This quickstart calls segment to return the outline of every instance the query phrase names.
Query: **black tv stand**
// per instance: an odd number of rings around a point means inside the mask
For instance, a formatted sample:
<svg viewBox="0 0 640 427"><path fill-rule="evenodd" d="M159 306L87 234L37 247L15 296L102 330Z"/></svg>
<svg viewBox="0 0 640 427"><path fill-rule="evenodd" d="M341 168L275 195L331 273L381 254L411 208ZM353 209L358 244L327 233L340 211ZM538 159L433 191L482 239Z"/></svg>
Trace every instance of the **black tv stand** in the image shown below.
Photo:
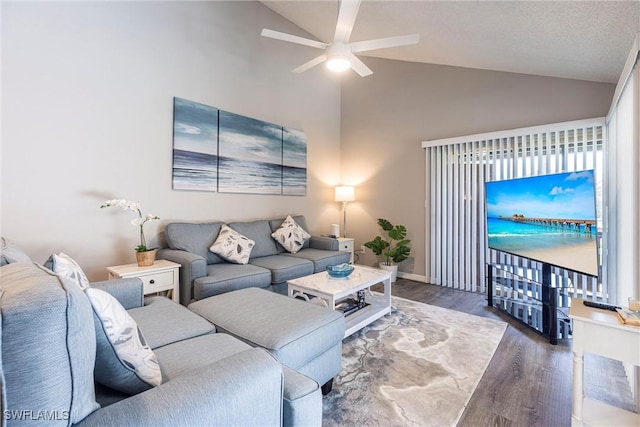
<svg viewBox="0 0 640 427"><path fill-rule="evenodd" d="M556 345L559 339L569 338L571 334L571 322L568 316L568 308L570 299L568 291L572 286L570 279L553 273L549 264L543 263L541 269L529 268L506 264L494 263L487 263L487 269L488 287L488 306L495 306L548 338L550 343Z"/></svg>

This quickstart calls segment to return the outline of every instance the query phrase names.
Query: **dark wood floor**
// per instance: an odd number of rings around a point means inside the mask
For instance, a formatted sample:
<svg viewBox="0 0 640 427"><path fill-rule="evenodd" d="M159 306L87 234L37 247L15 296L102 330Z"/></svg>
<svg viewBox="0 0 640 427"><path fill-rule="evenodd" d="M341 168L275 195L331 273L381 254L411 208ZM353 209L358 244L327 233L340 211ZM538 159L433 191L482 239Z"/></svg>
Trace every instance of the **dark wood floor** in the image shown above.
<svg viewBox="0 0 640 427"><path fill-rule="evenodd" d="M570 426L572 402L572 353L570 340L561 340L558 345L552 345L541 335L496 309L487 306L486 295L455 290L399 278L392 288L392 295L408 299L507 322L508 328L493 358L470 401L460 421L458 426ZM585 358L585 372L590 364L599 361ZM377 285L374 290L382 291L382 285ZM585 387L589 379L585 374Z"/></svg>

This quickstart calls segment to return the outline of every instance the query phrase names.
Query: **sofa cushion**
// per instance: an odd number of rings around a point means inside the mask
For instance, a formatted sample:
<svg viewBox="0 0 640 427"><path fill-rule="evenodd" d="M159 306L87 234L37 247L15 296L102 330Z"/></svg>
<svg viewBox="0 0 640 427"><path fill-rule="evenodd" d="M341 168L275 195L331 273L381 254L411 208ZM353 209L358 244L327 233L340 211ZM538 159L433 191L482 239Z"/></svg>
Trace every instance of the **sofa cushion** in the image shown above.
<svg viewBox="0 0 640 427"><path fill-rule="evenodd" d="M311 261L314 266L314 273L325 271L328 265L334 265L344 263L348 263L350 259L350 253L342 251L330 251L321 249L305 248L295 254L283 253L282 256L287 256Z"/></svg>
<svg viewBox="0 0 640 427"><path fill-rule="evenodd" d="M344 317L341 313L268 291L255 288L249 288L223 294L190 304L188 308L215 324L218 331L228 333L241 339L249 344L267 349L282 363L294 369L303 366L342 341L345 329Z"/></svg>
<svg viewBox="0 0 640 427"><path fill-rule="evenodd" d="M278 254L277 246L271 235L272 231L267 220L257 220L259 221L247 222L237 222L229 223L230 227L245 236L254 241L255 245L251 253L250 259L266 256Z"/></svg>
<svg viewBox="0 0 640 427"><path fill-rule="evenodd" d="M207 275L194 280L193 291L195 300L203 299L215 295L249 287L268 287L271 283L271 272L267 269L252 264L240 265L236 264L222 263L207 266Z"/></svg>
<svg viewBox="0 0 640 427"><path fill-rule="evenodd" d="M90 286L89 280L77 262L67 254L61 252L58 254L52 254L45 263L45 266L54 272L68 279L75 284L82 290L84 290Z"/></svg>
<svg viewBox="0 0 640 427"><path fill-rule="evenodd" d="M12 263L21 262L26 262L31 263L32 261L28 255L17 245L12 241L3 237L1 239L0 262L0 266Z"/></svg>
<svg viewBox="0 0 640 427"><path fill-rule="evenodd" d="M308 233L291 218L291 216L287 216L287 217L276 231L272 232L272 236L288 253L296 253L303 248L304 243L312 236Z"/></svg>
<svg viewBox="0 0 640 427"><path fill-rule="evenodd" d="M131 394L135 394L161 384L161 375L156 356L146 343L144 337L133 319L116 299L109 294L98 289L89 288L85 290L93 306L97 347L96 360L94 373L97 381L115 390Z"/></svg>
<svg viewBox="0 0 640 427"><path fill-rule="evenodd" d="M148 345L157 354L156 349L165 345L198 336L215 332L215 326L206 320L190 311L184 306L175 303L167 298L159 296L146 297L144 307L130 309L128 312L135 321L142 332Z"/></svg>
<svg viewBox="0 0 640 427"><path fill-rule="evenodd" d="M13 263L0 268L2 295L2 368L5 382L3 396L6 400L5 410L39 410L69 415L67 420L47 420L47 425L68 425L77 423L99 407L95 400L93 370L96 349L91 306L85 295L75 285L45 269L30 263Z"/></svg>
<svg viewBox="0 0 640 427"><path fill-rule="evenodd" d="M167 225L165 232L168 245L171 249L183 250L200 256L207 260L207 264L212 264L226 262L221 258L209 250L209 249L216 239L218 235L223 222L213 222L209 223L171 223Z"/></svg>
<svg viewBox="0 0 640 427"><path fill-rule="evenodd" d="M271 273L271 284L278 284L296 278L308 275L313 274L314 267L313 263L308 260L280 255L275 255L252 259L251 264L268 269Z"/></svg>
<svg viewBox="0 0 640 427"><path fill-rule="evenodd" d="M250 239L238 232L234 230L225 224L221 227L220 232L214 244L210 247L210 251L216 254L228 262L239 264L247 264L249 260L252 250L256 242Z"/></svg>
<svg viewBox="0 0 640 427"><path fill-rule="evenodd" d="M249 345L227 334L216 333L201 336L167 345L156 350L163 377L163 381L168 381L183 375L189 371L203 367L251 348Z"/></svg>

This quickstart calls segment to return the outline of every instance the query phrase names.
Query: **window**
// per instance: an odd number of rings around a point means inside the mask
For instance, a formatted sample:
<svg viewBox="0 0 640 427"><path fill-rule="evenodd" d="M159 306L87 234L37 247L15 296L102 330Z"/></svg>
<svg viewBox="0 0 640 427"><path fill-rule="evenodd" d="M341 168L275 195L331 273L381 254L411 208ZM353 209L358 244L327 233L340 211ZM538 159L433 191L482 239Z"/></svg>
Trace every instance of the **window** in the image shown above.
<svg viewBox="0 0 640 427"><path fill-rule="evenodd" d="M596 178L599 248L602 255L602 189L604 118L600 118L470 136L422 142L426 152L427 260L427 276L431 283L462 290L485 292L487 287L485 269L486 262L498 262L536 268L540 267L536 261L487 249L483 182L556 173L594 169ZM606 287L595 278L555 267L555 272L571 279L574 287L572 296L606 300ZM602 267L603 260L600 254L599 260Z"/></svg>

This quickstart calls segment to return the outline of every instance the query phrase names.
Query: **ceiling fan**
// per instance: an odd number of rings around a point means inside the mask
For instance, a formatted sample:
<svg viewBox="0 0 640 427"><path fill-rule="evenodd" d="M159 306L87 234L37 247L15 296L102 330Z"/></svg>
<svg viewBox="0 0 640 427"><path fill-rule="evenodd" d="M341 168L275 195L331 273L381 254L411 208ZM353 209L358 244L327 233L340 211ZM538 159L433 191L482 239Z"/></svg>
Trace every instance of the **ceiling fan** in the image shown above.
<svg viewBox="0 0 640 427"><path fill-rule="evenodd" d="M373 74L372 70L353 54L355 53L419 43L419 34L392 37L348 43L356 18L361 0L341 0L334 39L332 43L325 43L264 28L261 33L262 36L325 50L323 54L311 60L292 70L295 73L302 73L323 62L327 62L326 67L333 71L343 71L350 68L363 77Z"/></svg>

